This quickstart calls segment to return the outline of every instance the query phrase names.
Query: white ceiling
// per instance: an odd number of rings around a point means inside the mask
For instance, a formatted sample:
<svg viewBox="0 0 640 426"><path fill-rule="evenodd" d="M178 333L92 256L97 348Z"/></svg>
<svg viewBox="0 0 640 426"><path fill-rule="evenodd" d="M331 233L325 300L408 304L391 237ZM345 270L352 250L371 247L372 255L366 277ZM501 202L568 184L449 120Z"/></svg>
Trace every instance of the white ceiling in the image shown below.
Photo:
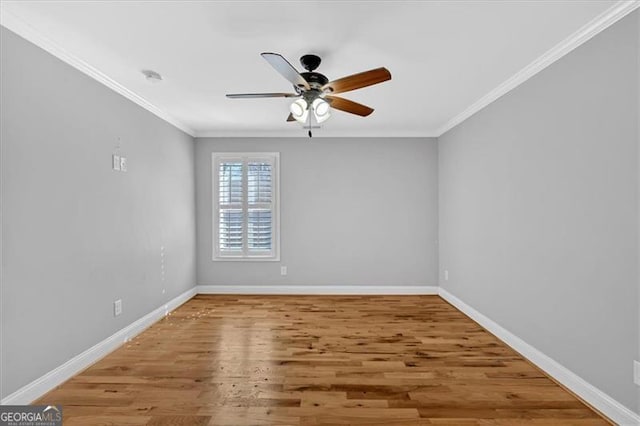
<svg viewBox="0 0 640 426"><path fill-rule="evenodd" d="M151 110L195 134L227 136L304 136L300 125L285 122L290 99L229 100L224 93L290 91L292 86L258 55L264 51L279 52L300 70L298 58L305 53L316 53L324 59L318 71L333 79L385 65L392 72L392 81L341 95L377 109L367 119L336 111L316 136L435 136L452 125L466 109L617 3L612 1L443 1L433 2L375 1L221 2L151 1L105 2L88 1L58 2L2 1L2 13L11 16L12 27L29 28L30 37L47 41L58 52L88 66L130 92ZM148 84L139 71L152 68L165 78L161 84Z"/></svg>

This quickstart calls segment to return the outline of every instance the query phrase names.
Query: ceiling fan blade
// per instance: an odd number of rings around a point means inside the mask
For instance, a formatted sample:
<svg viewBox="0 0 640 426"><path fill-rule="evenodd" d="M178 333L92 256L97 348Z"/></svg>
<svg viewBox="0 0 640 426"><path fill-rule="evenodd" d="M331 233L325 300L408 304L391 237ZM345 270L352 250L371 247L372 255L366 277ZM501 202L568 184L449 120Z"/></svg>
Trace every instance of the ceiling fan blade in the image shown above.
<svg viewBox="0 0 640 426"><path fill-rule="evenodd" d="M354 114L365 117L371 114L375 110L367 106L347 99L335 96L328 95L324 97L330 104L331 107L339 110Z"/></svg>
<svg viewBox="0 0 640 426"><path fill-rule="evenodd" d="M289 122L291 122L296 121L291 112L288 116L286 121Z"/></svg>
<svg viewBox="0 0 640 426"><path fill-rule="evenodd" d="M309 90L310 88L309 84L291 64L280 54L265 52L260 55L266 60L283 76L295 86Z"/></svg>
<svg viewBox="0 0 640 426"><path fill-rule="evenodd" d="M321 90L327 90L331 93L341 93L358 89L383 82L391 79L391 74L385 67L379 68L341 78L330 82L323 86Z"/></svg>
<svg viewBox="0 0 640 426"><path fill-rule="evenodd" d="M299 97L300 95L293 93L251 93L249 94L227 94L226 97L233 99L237 99L260 98L267 98L282 97L286 98L295 97Z"/></svg>

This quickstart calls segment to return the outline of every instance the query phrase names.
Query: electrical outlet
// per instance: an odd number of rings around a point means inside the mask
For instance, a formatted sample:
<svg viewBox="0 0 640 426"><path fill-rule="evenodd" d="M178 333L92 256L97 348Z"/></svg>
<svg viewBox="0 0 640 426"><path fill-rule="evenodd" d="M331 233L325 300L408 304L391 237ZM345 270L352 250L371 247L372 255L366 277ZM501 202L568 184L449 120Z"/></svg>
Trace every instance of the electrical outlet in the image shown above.
<svg viewBox="0 0 640 426"><path fill-rule="evenodd" d="M287 274L287 266L281 266L281 274L282 276L286 276Z"/></svg>
<svg viewBox="0 0 640 426"><path fill-rule="evenodd" d="M114 316L118 316L121 315L122 311L122 301L123 300L119 299L115 301L114 302Z"/></svg>
<svg viewBox="0 0 640 426"><path fill-rule="evenodd" d="M120 171L125 172L127 171L127 158L125 157L120 157Z"/></svg>
<svg viewBox="0 0 640 426"><path fill-rule="evenodd" d="M447 281L449 280L449 272L448 270L444 270L444 280Z"/></svg>
<svg viewBox="0 0 640 426"><path fill-rule="evenodd" d="M113 154L112 157L112 169L115 171L120 171L121 165L121 158L119 155Z"/></svg>
<svg viewBox="0 0 640 426"><path fill-rule="evenodd" d="M640 362L638 361L634 361L634 381L636 385L640 386Z"/></svg>

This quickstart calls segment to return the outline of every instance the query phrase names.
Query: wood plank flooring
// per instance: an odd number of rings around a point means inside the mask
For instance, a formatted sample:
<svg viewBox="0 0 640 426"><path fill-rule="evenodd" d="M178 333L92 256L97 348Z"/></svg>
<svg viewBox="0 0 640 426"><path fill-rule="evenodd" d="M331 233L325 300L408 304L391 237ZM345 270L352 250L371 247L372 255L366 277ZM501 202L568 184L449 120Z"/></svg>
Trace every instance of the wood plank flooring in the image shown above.
<svg viewBox="0 0 640 426"><path fill-rule="evenodd" d="M603 425L605 420L484 329L437 296L219 296L199 295L122 347L38 400L39 404L63 404L64 425L150 425L333 425L354 424L377 425Z"/></svg>

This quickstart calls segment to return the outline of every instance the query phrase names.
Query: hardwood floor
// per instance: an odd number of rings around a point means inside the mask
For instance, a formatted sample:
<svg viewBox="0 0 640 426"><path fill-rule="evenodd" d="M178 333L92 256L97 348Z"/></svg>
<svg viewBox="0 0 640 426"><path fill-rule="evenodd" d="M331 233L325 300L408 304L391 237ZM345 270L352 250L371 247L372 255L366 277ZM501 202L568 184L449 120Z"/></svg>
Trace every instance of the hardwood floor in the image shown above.
<svg viewBox="0 0 640 426"><path fill-rule="evenodd" d="M362 424L371 425L518 425L600 425L609 423L493 336L438 296L213 296L199 295L116 351L37 401L42 404L63 404L64 425L254 425L258 424L307 425Z"/></svg>

